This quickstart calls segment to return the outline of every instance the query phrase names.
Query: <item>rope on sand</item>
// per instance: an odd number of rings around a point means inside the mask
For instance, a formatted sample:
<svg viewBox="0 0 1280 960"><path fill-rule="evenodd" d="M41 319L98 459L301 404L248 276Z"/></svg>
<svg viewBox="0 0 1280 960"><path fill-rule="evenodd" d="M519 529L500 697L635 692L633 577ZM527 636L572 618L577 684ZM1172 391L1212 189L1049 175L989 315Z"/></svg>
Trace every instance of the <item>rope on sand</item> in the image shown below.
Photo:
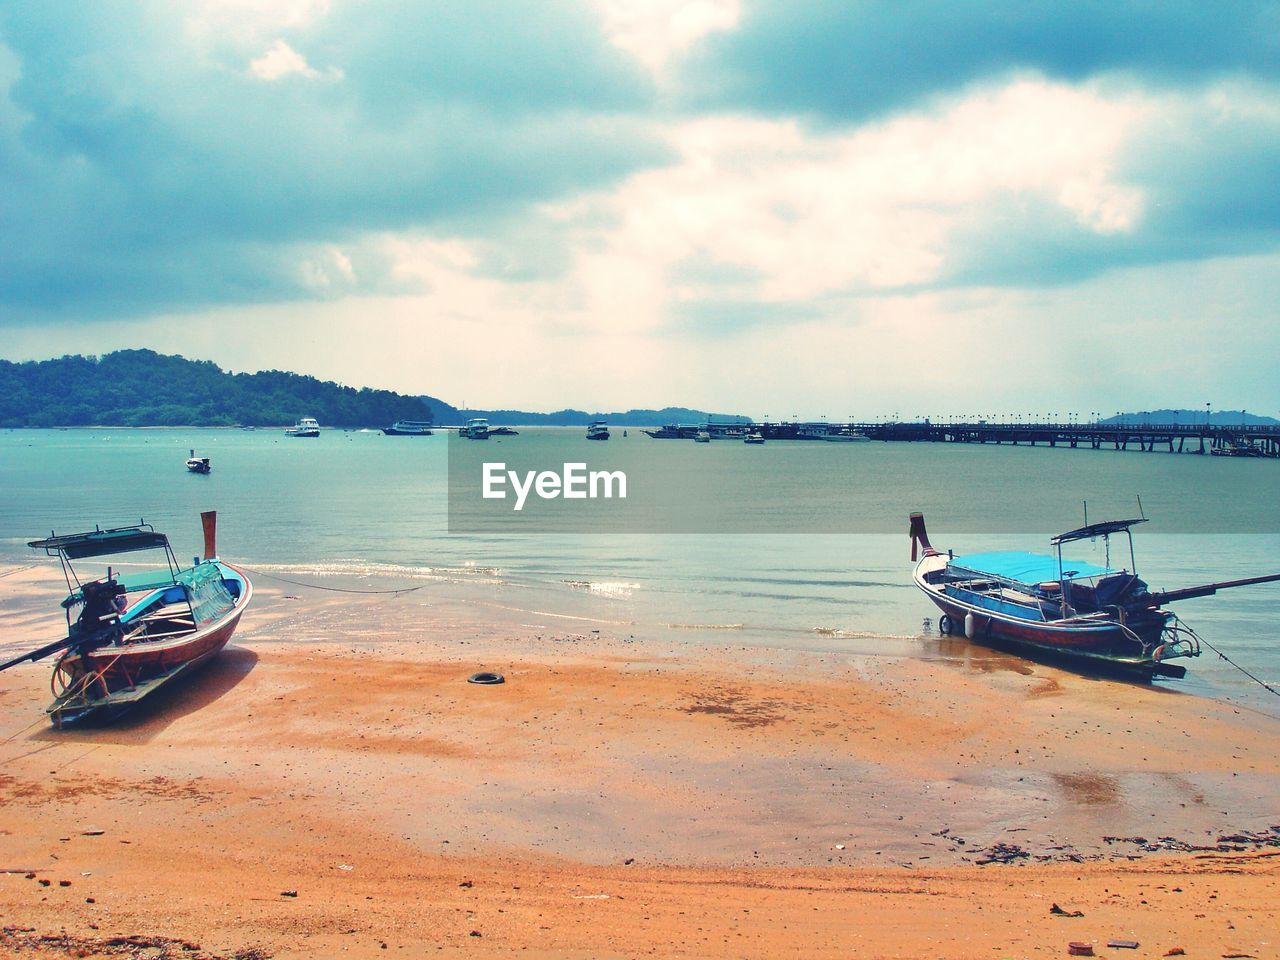
<svg viewBox="0 0 1280 960"><path fill-rule="evenodd" d="M0 740L0 744L7 744L36 726L47 721L47 716L41 716L31 723L23 727L4 739Z"/></svg>
<svg viewBox="0 0 1280 960"><path fill-rule="evenodd" d="M277 576L242 566L241 569L258 576L293 585L319 590L351 594L382 595L392 595L410 593L424 588L427 584L421 584L413 587L381 590L356 589L322 585L295 580Z"/></svg>

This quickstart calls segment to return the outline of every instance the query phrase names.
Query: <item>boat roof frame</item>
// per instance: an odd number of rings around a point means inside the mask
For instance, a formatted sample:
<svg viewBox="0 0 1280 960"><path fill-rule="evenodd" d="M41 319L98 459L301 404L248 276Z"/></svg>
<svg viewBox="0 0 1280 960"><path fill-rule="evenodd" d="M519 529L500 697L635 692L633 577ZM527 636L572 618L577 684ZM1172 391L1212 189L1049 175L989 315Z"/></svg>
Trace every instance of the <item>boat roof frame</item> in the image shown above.
<svg viewBox="0 0 1280 960"><path fill-rule="evenodd" d="M1128 540L1130 559L1129 571L1136 576L1137 572L1136 558L1133 541L1132 527L1138 524L1147 522L1148 518L1142 517L1119 520L1102 521L1091 524L1087 523L1081 527L1052 537L1049 542L1056 547L1060 571L1062 566L1062 544L1102 537L1106 548L1106 563L1110 567L1110 536L1114 533L1124 532Z"/></svg>
<svg viewBox="0 0 1280 960"><path fill-rule="evenodd" d="M1050 543L1054 545L1105 536L1118 532L1129 532L1132 527L1138 524L1147 522L1148 518L1142 517L1122 520L1101 521L1091 524L1051 537Z"/></svg>
<svg viewBox="0 0 1280 960"><path fill-rule="evenodd" d="M175 582L181 568L166 534L156 531L152 525L141 519L136 525L104 529L98 526L91 531L58 536L54 531L48 538L29 541L28 546L34 549L43 549L47 555L59 557L70 596L84 587L72 561L103 557L154 549L163 549L171 576Z"/></svg>

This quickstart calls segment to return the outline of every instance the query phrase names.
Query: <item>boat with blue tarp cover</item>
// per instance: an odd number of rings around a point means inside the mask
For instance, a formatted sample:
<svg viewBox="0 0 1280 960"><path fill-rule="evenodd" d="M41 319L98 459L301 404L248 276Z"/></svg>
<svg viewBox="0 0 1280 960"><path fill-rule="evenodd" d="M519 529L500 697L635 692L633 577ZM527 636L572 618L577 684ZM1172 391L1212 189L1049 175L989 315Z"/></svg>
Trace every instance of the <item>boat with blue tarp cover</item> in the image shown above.
<svg viewBox="0 0 1280 960"><path fill-rule="evenodd" d="M1280 580L1280 573L1165 591L1152 591L1136 572L1131 528L1147 521L1145 517L1089 524L1050 538L1054 555L1007 551L966 554L943 553L931 547L921 513L910 515L911 556L915 583L943 613L938 624L943 633L960 633L977 642L1012 645L1036 651L1072 657L1151 676L1182 677L1186 668L1169 660L1200 655L1200 637L1174 613L1162 608L1170 602L1210 595L1221 589ZM1104 566L1065 556L1063 546L1101 538L1106 556ZM1122 533L1128 538L1128 565L1111 562L1111 536Z"/></svg>
<svg viewBox="0 0 1280 960"><path fill-rule="evenodd" d="M178 562L167 537L144 522L133 526L51 537L28 544L60 559L69 591L61 605L67 614L67 636L0 665L0 670L59 653L51 681L54 699L46 711L58 726L95 719L111 719L167 683L193 671L216 655L228 643L253 593L246 574L216 556L216 516L212 511L202 514L206 556L184 569ZM107 566L105 577L82 582L71 561L90 560L147 550L162 550L167 564L162 568L122 575Z"/></svg>

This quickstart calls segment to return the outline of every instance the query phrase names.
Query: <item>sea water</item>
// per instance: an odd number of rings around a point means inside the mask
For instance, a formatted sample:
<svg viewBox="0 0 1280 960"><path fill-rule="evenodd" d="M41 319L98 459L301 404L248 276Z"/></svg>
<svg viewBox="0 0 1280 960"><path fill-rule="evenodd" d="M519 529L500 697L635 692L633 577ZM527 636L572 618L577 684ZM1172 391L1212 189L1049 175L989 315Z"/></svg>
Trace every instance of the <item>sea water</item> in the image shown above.
<svg viewBox="0 0 1280 960"><path fill-rule="evenodd" d="M487 461L535 455L548 465L582 461L631 469L670 485L671 496L640 499L622 530L609 527L533 532L498 522L450 532L448 452L457 437L386 437L377 432L326 430L319 440L288 438L281 430L91 429L0 431L0 560L31 560L28 539L146 520L168 534L181 558L200 552L199 511L218 510L220 555L266 575L327 584L366 576L386 585L448 579L490 584L493 596L570 618L669 631L678 642L696 644L731 632L735 642L855 655L944 656L955 647L936 637L936 609L911 585L907 515L924 508L935 546L960 553L997 549L1049 550L1048 535L1090 521L1146 513L1152 520L1135 531L1137 570L1157 590L1280 571L1280 463L1130 451L945 444L712 441L653 440L634 428L604 443L588 441L580 428L540 428L478 442ZM1200 634L1264 681L1280 688L1280 583L1178 603L1175 608ZM1207 649L1178 688L1280 713L1276 699ZM190 474L183 463L190 449L213 460L211 475ZM1105 562L1101 541L1072 546L1076 559ZM1111 538L1111 566L1130 566L1126 538ZM732 490L701 507L697 498L717 489Z"/></svg>

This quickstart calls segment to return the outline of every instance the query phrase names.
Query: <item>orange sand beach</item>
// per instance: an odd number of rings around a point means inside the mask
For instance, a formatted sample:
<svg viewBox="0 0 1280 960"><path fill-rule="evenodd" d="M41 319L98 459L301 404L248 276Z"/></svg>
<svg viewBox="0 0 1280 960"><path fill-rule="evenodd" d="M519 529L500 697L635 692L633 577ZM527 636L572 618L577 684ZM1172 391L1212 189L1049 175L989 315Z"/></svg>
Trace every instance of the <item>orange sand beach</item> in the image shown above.
<svg viewBox="0 0 1280 960"><path fill-rule="evenodd" d="M328 594L263 579L233 644L203 673L108 727L57 731L45 720L50 662L22 665L0 676L0 953L28 956L264 957L509 956L536 957L1057 957L1078 940L1102 957L1280 957L1280 720L1264 713L1163 689L1094 680L953 642L922 641L915 657L733 646L731 635L700 646L673 630L636 634L626 625L594 625L532 610L501 593L439 587L393 597ZM0 569L0 654L10 656L58 636L61 577L45 564ZM478 669L504 673L501 687L466 683Z"/></svg>

